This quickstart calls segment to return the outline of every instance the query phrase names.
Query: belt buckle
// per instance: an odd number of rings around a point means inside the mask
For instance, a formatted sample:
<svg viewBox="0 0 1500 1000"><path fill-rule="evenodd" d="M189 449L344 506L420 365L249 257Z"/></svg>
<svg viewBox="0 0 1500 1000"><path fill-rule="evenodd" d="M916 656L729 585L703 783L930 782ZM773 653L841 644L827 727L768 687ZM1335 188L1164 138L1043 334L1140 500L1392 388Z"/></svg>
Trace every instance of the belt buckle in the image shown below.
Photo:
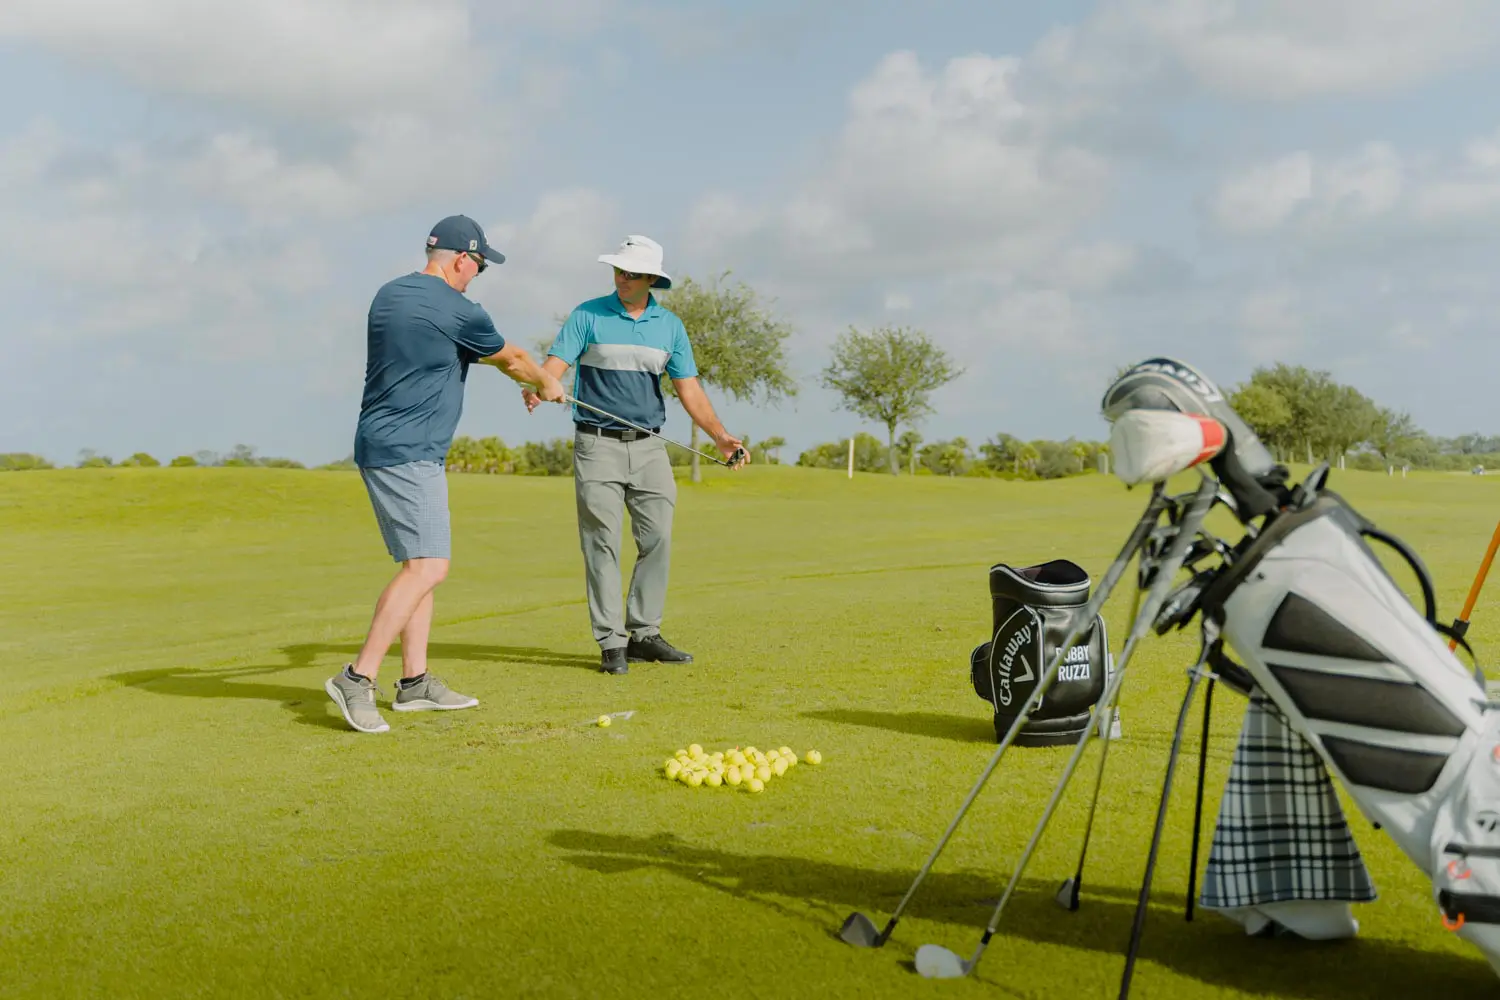
<svg viewBox="0 0 1500 1000"><path fill-rule="evenodd" d="M628 442L635 440L639 436L639 432L634 429L627 428L620 431L620 440Z"/></svg>

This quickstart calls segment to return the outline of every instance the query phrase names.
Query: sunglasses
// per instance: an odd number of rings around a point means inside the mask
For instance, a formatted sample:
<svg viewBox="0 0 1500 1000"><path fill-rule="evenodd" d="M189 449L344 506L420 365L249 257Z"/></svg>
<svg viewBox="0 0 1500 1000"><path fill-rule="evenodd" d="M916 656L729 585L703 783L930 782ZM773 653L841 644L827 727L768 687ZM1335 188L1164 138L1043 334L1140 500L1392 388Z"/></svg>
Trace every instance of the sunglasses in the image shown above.
<svg viewBox="0 0 1500 1000"><path fill-rule="evenodd" d="M631 272L616 268L615 270L617 274L627 280L638 280L644 278L653 278L656 276L647 274Z"/></svg>
<svg viewBox="0 0 1500 1000"><path fill-rule="evenodd" d="M487 269L488 265L483 256L470 252L465 255L469 257L477 264L477 273L482 273Z"/></svg>

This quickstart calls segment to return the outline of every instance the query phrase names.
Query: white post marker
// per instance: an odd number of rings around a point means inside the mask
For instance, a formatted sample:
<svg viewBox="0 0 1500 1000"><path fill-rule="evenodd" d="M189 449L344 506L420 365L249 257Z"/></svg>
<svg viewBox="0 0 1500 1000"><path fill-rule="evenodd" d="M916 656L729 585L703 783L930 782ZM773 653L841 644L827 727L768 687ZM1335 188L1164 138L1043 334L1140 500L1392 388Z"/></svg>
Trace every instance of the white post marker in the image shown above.
<svg viewBox="0 0 1500 1000"><path fill-rule="evenodd" d="M848 465L848 478L852 479L854 468L854 452L855 442L853 436L849 440Z"/></svg>

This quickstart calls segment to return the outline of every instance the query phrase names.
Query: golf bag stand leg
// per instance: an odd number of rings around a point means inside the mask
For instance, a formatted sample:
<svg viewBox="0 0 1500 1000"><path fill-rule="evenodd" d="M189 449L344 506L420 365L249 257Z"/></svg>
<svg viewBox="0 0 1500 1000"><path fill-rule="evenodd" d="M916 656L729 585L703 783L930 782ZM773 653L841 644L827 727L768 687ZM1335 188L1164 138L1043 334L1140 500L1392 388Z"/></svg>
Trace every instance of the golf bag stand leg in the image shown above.
<svg viewBox="0 0 1500 1000"><path fill-rule="evenodd" d="M847 943L859 947L881 947L888 940L904 910L1010 745L1054 681L1068 651L1092 624L1130 562L1145 545L1152 529L1170 502L1159 482L1154 488L1145 510L1115 559L1102 578L1099 586L1067 637L1062 640L1021 711L997 747L953 819L883 928L878 931L868 916L858 911L851 913L840 928L839 937Z"/></svg>
<svg viewBox="0 0 1500 1000"><path fill-rule="evenodd" d="M1203 621L1203 645L1198 662L1188 671L1189 679L1177 719L1158 806L1157 814L1134 918L1122 976L1119 997L1123 1000L1128 997L1135 962L1143 934L1151 886L1168 808L1171 789L1181 748L1187 718L1198 684L1205 674L1205 667L1213 644L1219 641L1216 628L1211 621Z"/></svg>
<svg viewBox="0 0 1500 1000"><path fill-rule="evenodd" d="M1020 858L973 955L965 961L948 949L934 944L924 944L916 952L915 963L918 973L928 978L950 978L968 975L978 963L997 928L1000 917L1045 830L1088 741L1104 711L1115 703L1135 648L1157 619L1176 575L1215 498L1215 482L1205 475L1177 525L1177 532L1160 563L1148 594L1133 623L1118 665L1094 711L1101 714L1084 728L1062 776L1055 786L1041 818ZM1060 654L1051 665L1048 677L1055 673L1061 661ZM1011 731L1024 722L1025 712Z"/></svg>
<svg viewBox="0 0 1500 1000"><path fill-rule="evenodd" d="M1224 641L1292 729L1314 749L1360 809L1432 881L1434 900L1444 925L1478 948L1500 974L1500 704L1490 702L1482 684L1449 650L1438 628L1432 586L1419 560L1397 540L1377 530L1336 494L1324 492L1305 504L1277 515L1203 596L1203 614L1222 620ZM1417 574L1426 604L1425 614L1415 609L1364 539L1369 537L1395 547Z"/></svg>
<svg viewBox="0 0 1500 1000"><path fill-rule="evenodd" d="M1202 728L1200 738L1198 767L1188 884L1185 908L1185 921L1192 922L1195 904L1197 869L1201 842L1202 812L1206 774L1207 749L1210 732L1212 701L1216 676L1211 673L1207 679L1202 717Z"/></svg>

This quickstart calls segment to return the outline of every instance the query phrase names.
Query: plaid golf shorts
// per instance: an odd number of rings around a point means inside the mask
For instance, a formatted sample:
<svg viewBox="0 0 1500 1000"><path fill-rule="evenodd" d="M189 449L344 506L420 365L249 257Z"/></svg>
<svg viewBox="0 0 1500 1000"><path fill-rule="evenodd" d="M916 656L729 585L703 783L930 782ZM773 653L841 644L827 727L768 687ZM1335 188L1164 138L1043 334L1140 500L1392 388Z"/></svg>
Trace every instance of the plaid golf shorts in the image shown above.
<svg viewBox="0 0 1500 1000"><path fill-rule="evenodd" d="M444 462L418 461L388 467L360 469L387 550L396 563L418 558L451 558L451 538L448 502L448 488Z"/></svg>

